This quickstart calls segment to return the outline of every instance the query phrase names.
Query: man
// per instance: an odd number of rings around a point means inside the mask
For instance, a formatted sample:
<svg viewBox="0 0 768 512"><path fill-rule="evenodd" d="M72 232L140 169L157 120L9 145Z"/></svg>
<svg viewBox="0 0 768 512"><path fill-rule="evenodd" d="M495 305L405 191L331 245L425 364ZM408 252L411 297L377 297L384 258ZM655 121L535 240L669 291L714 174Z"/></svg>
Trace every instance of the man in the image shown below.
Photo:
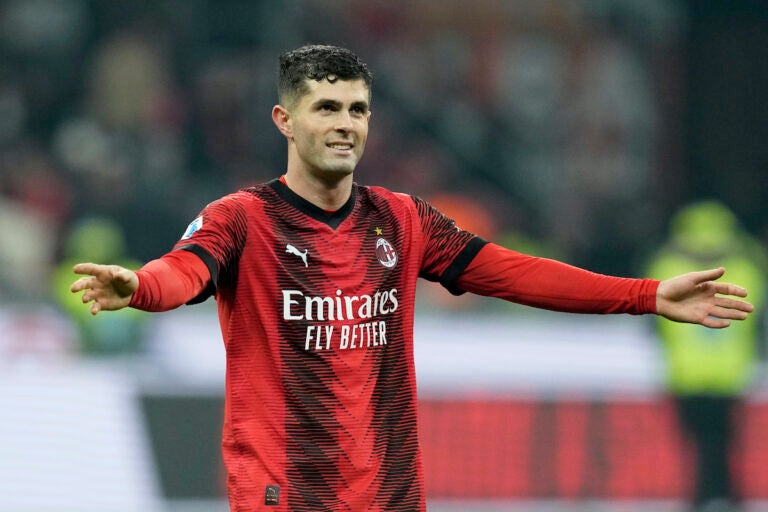
<svg viewBox="0 0 768 512"><path fill-rule="evenodd" d="M171 252L133 272L118 266L79 264L73 269L84 276L71 285L94 314L129 307L160 312L215 295L227 358L227 371L223 447L230 504L232 511L273 510L310 511L328 510L389 511L425 510L425 495L417 428L413 330L416 278L439 281L453 293L474 292L544 308L581 313L656 313L671 319L719 328L746 317L752 305L726 295L747 296L741 286L712 282L723 275L723 269L691 273L665 281L627 279L598 275L554 261L530 257L487 242L463 230L423 200L377 187L364 187L353 183L353 172L362 155L369 129L372 74L350 50L328 46L305 46L280 57L279 102L271 116L288 143L287 171L279 179L239 191L209 204L193 222Z"/></svg>
<svg viewBox="0 0 768 512"><path fill-rule="evenodd" d="M731 468L731 460L737 449L738 426L743 418L743 402L756 375L762 335L757 312L726 330L710 330L697 325L670 322L660 316L657 320L657 332L665 355L667 388L675 404L683 434L690 440L693 451L691 512L734 512L741 509L738 490ZM674 276L682 269L697 265L724 265L739 282L749 286L751 301L758 311L762 311L768 283L767 256L760 242L743 229L734 213L725 205L717 201L707 200L686 205L672 218L669 241L650 260L648 275L660 278Z"/></svg>

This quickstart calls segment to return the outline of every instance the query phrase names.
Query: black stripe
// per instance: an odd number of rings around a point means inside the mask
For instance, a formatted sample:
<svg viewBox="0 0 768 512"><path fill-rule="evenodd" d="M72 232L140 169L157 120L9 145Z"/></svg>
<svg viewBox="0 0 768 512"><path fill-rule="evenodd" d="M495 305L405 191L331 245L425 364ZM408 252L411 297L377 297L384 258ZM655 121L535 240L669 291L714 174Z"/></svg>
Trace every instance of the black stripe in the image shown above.
<svg viewBox="0 0 768 512"><path fill-rule="evenodd" d="M354 208L356 196L356 186L353 186L350 196L342 207L334 212L329 212L313 204L294 192L279 179L275 179L267 184L283 199L288 203L303 213L315 219L328 225L334 230L347 218Z"/></svg>
<svg viewBox="0 0 768 512"><path fill-rule="evenodd" d="M199 257L205 264L209 271L211 278L211 283L197 296L186 303L187 305L191 305L201 303L214 294L218 285L218 266L213 256L207 251L198 245L188 244L175 249L178 250L184 250L192 253Z"/></svg>
<svg viewBox="0 0 768 512"><path fill-rule="evenodd" d="M453 283L471 262L478 253L488 242L480 237L475 237L469 241L462 251L457 256L454 260L443 273L440 279L441 285L445 287L448 291L454 295L460 295L466 292L455 287Z"/></svg>

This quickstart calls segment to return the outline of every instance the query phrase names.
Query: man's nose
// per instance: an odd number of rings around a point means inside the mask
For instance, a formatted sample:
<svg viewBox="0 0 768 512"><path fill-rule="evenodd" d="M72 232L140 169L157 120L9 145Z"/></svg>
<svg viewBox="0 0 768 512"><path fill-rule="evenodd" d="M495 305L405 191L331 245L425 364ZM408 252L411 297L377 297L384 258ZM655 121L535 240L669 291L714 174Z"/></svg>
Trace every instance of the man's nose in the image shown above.
<svg viewBox="0 0 768 512"><path fill-rule="evenodd" d="M347 132L352 130L353 125L351 116L349 112L345 111L340 111L336 118L336 124L335 129L338 131Z"/></svg>

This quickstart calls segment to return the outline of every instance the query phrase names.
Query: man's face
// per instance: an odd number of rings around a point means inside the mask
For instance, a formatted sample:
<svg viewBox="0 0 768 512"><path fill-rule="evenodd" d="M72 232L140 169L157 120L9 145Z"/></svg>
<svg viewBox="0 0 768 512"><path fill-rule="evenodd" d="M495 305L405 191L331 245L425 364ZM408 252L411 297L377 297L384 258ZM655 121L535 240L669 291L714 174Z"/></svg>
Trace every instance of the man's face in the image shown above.
<svg viewBox="0 0 768 512"><path fill-rule="evenodd" d="M370 91L363 80L344 81L339 79L332 83L326 80L319 81L308 80L309 92L300 98L291 109L292 139L295 146L295 160L294 165L299 166L301 171L313 174L319 177L336 178L351 174L362 156L367 138L370 114L369 105Z"/></svg>

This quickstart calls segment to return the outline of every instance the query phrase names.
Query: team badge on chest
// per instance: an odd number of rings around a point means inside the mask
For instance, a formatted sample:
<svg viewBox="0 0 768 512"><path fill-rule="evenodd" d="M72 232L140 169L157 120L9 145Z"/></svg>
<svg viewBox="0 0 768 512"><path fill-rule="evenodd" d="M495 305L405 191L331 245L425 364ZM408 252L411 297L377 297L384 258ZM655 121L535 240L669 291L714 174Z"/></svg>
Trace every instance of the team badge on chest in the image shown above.
<svg viewBox="0 0 768 512"><path fill-rule="evenodd" d="M386 268L391 268L396 265L398 258L397 253L392 245L388 241L383 238L378 238L376 242L376 256L379 262Z"/></svg>

